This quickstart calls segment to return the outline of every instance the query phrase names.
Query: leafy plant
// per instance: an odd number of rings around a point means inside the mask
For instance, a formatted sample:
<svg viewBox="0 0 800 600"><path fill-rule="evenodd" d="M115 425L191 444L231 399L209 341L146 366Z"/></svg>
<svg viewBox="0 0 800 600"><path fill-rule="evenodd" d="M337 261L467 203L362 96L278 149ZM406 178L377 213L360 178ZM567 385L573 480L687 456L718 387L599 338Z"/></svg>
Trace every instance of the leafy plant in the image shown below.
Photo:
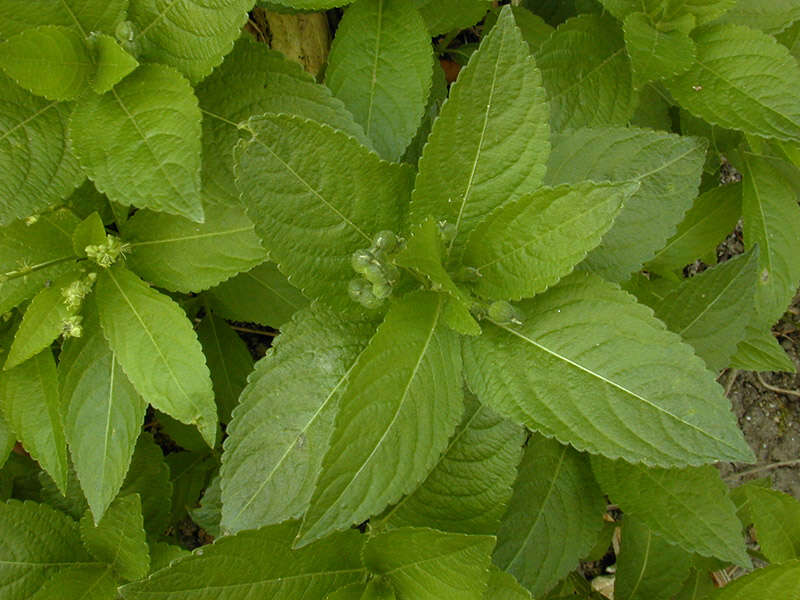
<svg viewBox="0 0 800 600"><path fill-rule="evenodd" d="M342 11L322 84L284 56L242 32L252 1L49 0L38 5L6 0L0 12L0 315L0 452L0 587L9 598L384 598L445 599L598 597L578 571L579 561L599 561L617 540L616 598L778 598L800 594L798 503L756 483L731 490L711 464L754 460L715 376L720 369L795 370L769 330L792 299L799 279L800 74L792 32L800 14L791 2L624 0L492 3L484 0L356 0ZM707 573L732 565L751 569L751 554L771 564L716 592ZM190 553L180 546L177 525L189 517L217 540ZM281 0L266 7L286 13L341 8L342 0ZM715 249L741 220L746 252L718 264ZM257 363L238 331L280 333ZM449 89L439 62L451 55L466 63ZM686 279L683 268L698 259L713 267ZM260 8L250 13L249 28L258 28ZM745 528L761 548L747 548Z"/></svg>

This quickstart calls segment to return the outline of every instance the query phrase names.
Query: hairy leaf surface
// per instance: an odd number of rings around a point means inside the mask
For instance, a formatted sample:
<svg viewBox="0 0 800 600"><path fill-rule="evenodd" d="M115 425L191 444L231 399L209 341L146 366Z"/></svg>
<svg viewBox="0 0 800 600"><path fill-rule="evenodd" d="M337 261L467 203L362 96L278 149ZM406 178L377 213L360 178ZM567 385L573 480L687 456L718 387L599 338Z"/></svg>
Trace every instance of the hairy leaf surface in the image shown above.
<svg viewBox="0 0 800 600"><path fill-rule="evenodd" d="M128 4L128 0L38 0L34 6L27 0L4 0L0 8L0 38L8 38L23 31L42 25L56 25L74 28L85 38L91 31L103 31L109 33L114 33L116 25L123 20Z"/></svg>
<svg viewBox="0 0 800 600"><path fill-rule="evenodd" d="M50 600L54 598L61 600L114 600L118 598L117 591L117 580L110 566L95 563L85 565L79 564L61 569L47 579L34 595L30 596L30 600Z"/></svg>
<svg viewBox="0 0 800 600"><path fill-rule="evenodd" d="M94 52L96 67L91 84L92 89L99 94L105 94L137 67L139 63L134 57L123 49L112 36L104 34L93 34L89 40Z"/></svg>
<svg viewBox="0 0 800 600"><path fill-rule="evenodd" d="M665 24L669 23L679 27L683 25L689 28L715 20L722 15L735 4L737 0L601 0L604 7L612 14L621 20L632 12L643 11L653 16L657 22Z"/></svg>
<svg viewBox="0 0 800 600"><path fill-rule="evenodd" d="M580 449L650 465L674 466L724 460L750 460L753 455L743 439L723 392L691 349L628 294L590 274L577 273L536 298L519 305L524 325L487 327L481 337L464 340L465 375L471 391L497 411L551 437Z"/></svg>
<svg viewBox="0 0 800 600"><path fill-rule="evenodd" d="M800 20L800 4L795 0L737 0L735 4L723 17L721 21L743 25L751 28L758 29L770 34L776 34L784 30L796 21Z"/></svg>
<svg viewBox="0 0 800 600"><path fill-rule="evenodd" d="M489 9L491 4L490 0L413 0L413 4L418 8L428 28L429 34L433 36L448 33L452 31L467 28L479 22Z"/></svg>
<svg viewBox="0 0 800 600"><path fill-rule="evenodd" d="M430 292L418 292L405 297L394 304L350 374L348 385L341 397L329 448L322 463L322 470L300 533L301 544L312 541L330 532L361 522L415 489L433 468L460 418L463 410L461 365L456 334L441 324L443 297Z"/></svg>
<svg viewBox="0 0 800 600"><path fill-rule="evenodd" d="M626 48L631 61L635 84L637 88L648 82L662 79L682 73L692 67L695 59L695 43L686 33L679 30L660 31L645 13L632 13L625 18L623 26Z"/></svg>

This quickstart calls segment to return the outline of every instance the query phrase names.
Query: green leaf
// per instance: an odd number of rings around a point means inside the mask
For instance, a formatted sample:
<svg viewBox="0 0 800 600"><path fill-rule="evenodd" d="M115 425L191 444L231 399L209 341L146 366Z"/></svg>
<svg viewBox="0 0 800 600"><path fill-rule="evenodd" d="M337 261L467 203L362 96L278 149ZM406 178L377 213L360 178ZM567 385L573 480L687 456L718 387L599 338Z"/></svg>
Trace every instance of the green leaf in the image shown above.
<svg viewBox="0 0 800 600"><path fill-rule="evenodd" d="M79 221L71 212L62 209L40 217L30 224L25 221L17 221L0 229L0 315L7 312L45 287L47 282L74 268L76 256L72 244L72 233Z"/></svg>
<svg viewBox="0 0 800 600"><path fill-rule="evenodd" d="M87 94L77 103L70 122L70 135L74 150L84 168L99 190L116 203L180 215L199 222L203 222L203 209L200 194L201 114L189 83L177 72L167 66L150 64L141 66L106 94Z"/></svg>
<svg viewBox="0 0 800 600"><path fill-rule="evenodd" d="M122 579L130 581L143 578L148 574L150 563L149 552L145 537L140 497L136 494L118 497L109 507L99 523L95 524L89 511L84 515L80 522L81 537L86 548L95 559L109 564Z"/></svg>
<svg viewBox="0 0 800 600"><path fill-rule="evenodd" d="M623 203L639 189L639 183L603 184L586 182L552 188L544 187L529 195L500 207L480 223L470 236L464 254L464 262L481 274L475 286L477 293L491 299L517 300L535 295L545 290L571 271L600 241L603 235L611 226Z"/></svg>
<svg viewBox="0 0 800 600"><path fill-rule="evenodd" d="M550 125L554 131L593 126L614 125L624 125L632 117L635 106L630 61L626 53L623 32L617 23L609 16L582 15L569 20L558 28L550 38L541 45L535 57L541 73L550 106Z"/></svg>
<svg viewBox="0 0 800 600"><path fill-rule="evenodd" d="M655 316L663 321L669 329L677 333L694 348L697 355L702 357L711 370L716 372L727 366L739 343L745 335L745 328L752 317L753 305L753 290L757 282L757 272L758 252L750 250L747 255L741 255L682 282L676 290L663 298L659 304L653 306Z"/></svg>
<svg viewBox="0 0 800 600"><path fill-rule="evenodd" d="M469 232L488 214L498 206L535 190L542 183L549 149L548 108L539 72L516 25L509 9L504 9L496 25L461 72L435 122L421 158L410 209L410 222L417 224L432 216L436 221L445 220L456 226L457 235L451 244L463 245Z"/></svg>
<svg viewBox="0 0 800 600"><path fill-rule="evenodd" d="M239 401L239 397L246 384L248 376L252 371L253 359L245 343L227 323L211 312L207 312L197 329L198 338L202 345L211 376L220 419L224 423L229 423L232 411Z"/></svg>
<svg viewBox="0 0 800 600"><path fill-rule="evenodd" d="M62 290L75 280L80 278L83 273L77 269L62 276L49 286L41 289L32 300L25 313L16 334L3 368L6 371L22 363L51 345L64 330L64 322L76 313L76 307L71 308L66 305Z"/></svg>
<svg viewBox="0 0 800 600"><path fill-rule="evenodd" d="M759 249L758 282L755 294L756 316L753 323L758 328L770 326L781 317L795 294L800 278L800 263L794 258L800 255L800 208L797 204L797 194L791 180L779 170L779 164L771 159L747 153L743 155L744 162L741 167L743 176L743 231L746 248L751 248L758 243Z"/></svg>
<svg viewBox="0 0 800 600"><path fill-rule="evenodd" d="M118 599L117 590L117 581L110 566L96 564L78 565L62 568L46 581L29 600L51 600L56 597L60 600L114 600Z"/></svg>
<svg viewBox="0 0 800 600"><path fill-rule="evenodd" d="M706 152L706 142L700 139L641 129L598 128L580 130L555 136L545 183L552 185L590 180L597 181L640 181L639 191L626 201L621 212L599 246L586 259L583 266L613 281L623 281L633 272L639 270L643 262L651 259L673 233L696 196Z"/></svg>
<svg viewBox="0 0 800 600"><path fill-rule="evenodd" d="M621 20L633 12L643 11L649 14L657 23L661 24L662 31L680 26L682 22L689 21L689 28L713 21L722 15L735 4L736 0L600 0L605 8L612 14Z"/></svg>
<svg viewBox="0 0 800 600"><path fill-rule="evenodd" d="M227 431L221 475L223 505L222 528L232 532L302 516L309 504L331 434L339 398L356 361L372 332L370 324L342 321L336 313L319 307L299 311L275 340L266 357L259 362L250 377Z"/></svg>
<svg viewBox="0 0 800 600"><path fill-rule="evenodd" d="M220 525L222 505L220 483L220 477L217 475L212 478L204 491L198 507L193 508L189 508L189 515L193 521L210 535L215 538L220 537L221 533Z"/></svg>
<svg viewBox="0 0 800 600"><path fill-rule="evenodd" d="M127 266L152 284L172 291L197 292L212 287L240 272L246 271L262 263L266 258L266 254L253 230L253 224L239 207L207 203L205 210L206 222L199 224L183 217L141 210L131 217L124 229L124 240L130 243L131 252L127 259Z"/></svg>
<svg viewBox="0 0 800 600"><path fill-rule="evenodd" d="M21 86L37 95L43 96L51 100L71 100L77 98L88 85L95 71L94 59L83 37L77 32L67 27L51 26L44 26L24 31L0 44L0 67Z"/></svg>
<svg viewBox="0 0 800 600"><path fill-rule="evenodd" d="M724 24L698 29L692 36L697 46L697 61L692 69L664 83L681 106L712 124L743 131L758 136L783 140L800 141L800 108L796 91L800 85L800 68L787 49L770 36L750 28L737 25Z"/></svg>
<svg viewBox="0 0 800 600"><path fill-rule="evenodd" d="M626 514L635 517L656 534L688 551L708 557L713 557L745 567L751 564L746 550L734 504L728 496L728 489L713 466L709 465L679 469L650 468L621 461L613 461L600 457L592 457L592 468L603 490Z"/></svg>
<svg viewBox="0 0 800 600"><path fill-rule="evenodd" d="M70 210L74 215L80 219L85 219L95 212L99 213L103 223L108 224L114 222L115 218L109 201L104 195L97 191L92 182L88 179L65 200L64 206ZM124 224L123 220L117 224Z"/></svg>
<svg viewBox="0 0 800 600"><path fill-rule="evenodd" d="M531 53L537 52L541 45L550 37L554 30L554 28L545 22L543 18L522 6L516 6L512 5L511 9L516 23L520 30L523 37L527 43ZM496 15L491 11L484 21L484 27L493 26L496 21Z"/></svg>
<svg viewBox="0 0 800 600"><path fill-rule="evenodd" d="M86 256L85 248L89 245L100 245L106 242L106 233L102 219L98 212L92 212L76 227L72 234L73 249L76 255L82 257Z"/></svg>
<svg viewBox="0 0 800 600"><path fill-rule="evenodd" d="M795 0L738 0L735 4L722 18L722 22L738 24L763 31L769 34L776 34L786 29L796 21L800 20L800 4Z"/></svg>
<svg viewBox="0 0 800 600"><path fill-rule="evenodd" d="M191 552L179 546L163 542L153 542L152 539L149 543L149 547L151 567L150 572L152 573L168 567L173 562L191 556Z"/></svg>
<svg viewBox="0 0 800 600"><path fill-rule="evenodd" d="M64 491L60 490L50 476L44 471L39 470L37 474L40 487L37 500L70 515L74 520L79 520L86 511L88 506L75 471L70 462L67 472L67 484Z"/></svg>
<svg viewBox="0 0 800 600"><path fill-rule="evenodd" d="M646 265L648 271L666 277L675 277L673 272L681 270L685 266L706 255L716 247L734 229L741 215L742 185L737 183L715 187L697 197L681 223L677 226L677 231Z"/></svg>
<svg viewBox="0 0 800 600"><path fill-rule="evenodd" d="M680 74L693 66L695 59L695 43L686 33L678 30L660 31L644 13L632 13L625 18L623 26L626 48L631 61L634 79L637 89L647 82L663 79Z"/></svg>
<svg viewBox="0 0 800 600"><path fill-rule="evenodd" d="M753 485L744 485L731 493L745 498L747 519L742 522L746 525L752 523L755 529L755 536L758 541L761 551L771 563L780 563L800 558L800 503L793 497L780 491Z"/></svg>
<svg viewBox="0 0 800 600"><path fill-rule="evenodd" d="M177 69L193 83L197 83L211 72L231 50L247 19L247 12L252 6L252 0L177 0L170 2L159 0L131 0L127 17L134 26L134 42L138 47L141 60L169 65Z"/></svg>
<svg viewBox="0 0 800 600"><path fill-rule="evenodd" d="M189 508L197 505L203 490L207 485L218 465L218 459L207 448L200 452L175 452L166 456L165 460L170 470L170 479L173 490L170 517L170 523L177 523L187 516Z"/></svg>
<svg viewBox="0 0 800 600"><path fill-rule="evenodd" d="M257 323L278 329L297 311L305 307L309 301L287 279L272 262L265 262L245 273L242 273L212 289L204 294L214 312L230 320Z"/></svg>
<svg viewBox="0 0 800 600"><path fill-rule="evenodd" d="M67 144L67 122L71 109L70 105L53 102L32 95L15 84L11 79L0 73L0 98L4 99L0 107L0 226L8 225L15 219L27 217L41 211L68 196L86 178Z"/></svg>
<svg viewBox="0 0 800 600"><path fill-rule="evenodd" d="M233 148L242 134L236 125L253 116L268 113L290 113L330 125L349 134L368 147L370 143L361 126L355 123L352 116L341 101L333 97L329 89L316 83L311 75L279 52L270 50L267 45L244 38L238 41L221 66L199 85L196 91L203 114L203 189L212 198L238 205L238 192L235 188L233 166Z"/></svg>
<svg viewBox="0 0 800 600"><path fill-rule="evenodd" d="M494 536L445 533L426 528L405 527L378 534L370 538L364 546L364 563L372 573L385 575L395 589L399 600L409 599L422 600L440 600L444 598L457 598L461 600L482 600L487 585L490 554L495 542Z"/></svg>
<svg viewBox="0 0 800 600"><path fill-rule="evenodd" d="M104 94L110 90L137 67L139 63L134 57L123 49L112 36L94 33L90 39L95 54L96 70L91 85L92 89L99 94Z"/></svg>
<svg viewBox="0 0 800 600"><path fill-rule="evenodd" d="M430 35L435 36L453 31L467 28L479 22L490 8L491 4L490 0L414 0L414 4L418 9L424 19ZM298 0L292 0L292 4L296 4Z"/></svg>
<svg viewBox="0 0 800 600"><path fill-rule="evenodd" d="M336 308L345 310L354 306L347 293L347 283L352 278L351 255L356 249L369 246L375 233L382 230L399 230L400 208L410 192L412 172L410 168L383 161L352 138L325 125L288 115L267 115L250 121L248 126L254 137L236 147L237 179L247 211L272 258L295 285L310 298L322 298ZM297 218L298 213L304 215L301 223Z"/></svg>
<svg viewBox="0 0 800 600"><path fill-rule="evenodd" d="M680 590L690 571L692 564L692 555L667 542L634 517L626 515L623 522L621 540L621 550L617 557L614 592L615 600L669 600Z"/></svg>
<svg viewBox="0 0 800 600"><path fill-rule="evenodd" d="M9 455L16 443L16 436L9 426L2 414L0 410L0 470L5 465Z"/></svg>
<svg viewBox="0 0 800 600"><path fill-rule="evenodd" d="M351 584L338 589L330 594L326 595L324 600L395 600L396 596L394 590L386 578L381 577L371 579L366 583Z"/></svg>
<svg viewBox="0 0 800 600"><path fill-rule="evenodd" d="M101 519L106 509L121 488L130 464L144 416L146 405L123 372L116 355L109 347L103 335L94 307L90 302L84 313L83 336L71 339L63 346L58 367L65 434L78 478L96 522Z"/></svg>
<svg viewBox="0 0 800 600"><path fill-rule="evenodd" d="M140 435L124 482L120 491L119 495L138 494L141 499L144 527L148 533L160 536L167 525L172 494L172 485L170 481L170 471L165 462L162 451L156 444L150 434L145 432Z"/></svg>
<svg viewBox="0 0 800 600"><path fill-rule="evenodd" d="M414 490L435 466L461 416L463 408L461 365L456 334L440 324L443 298L431 292L418 292L405 297L394 304L350 374L348 385L340 399L333 434L299 538L303 544L362 521Z"/></svg>
<svg viewBox="0 0 800 600"><path fill-rule="evenodd" d="M528 591L519 584L513 575L501 570L493 564L490 565L488 585L484 596L484 600L530 600L533 598Z"/></svg>
<svg viewBox="0 0 800 600"><path fill-rule="evenodd" d="M290 9L298 11L314 11L349 5L354 0L268 0L271 5L283 6Z"/></svg>
<svg viewBox="0 0 800 600"><path fill-rule="evenodd" d="M674 600L704 600L712 592L716 589L714 580L706 569L702 568L693 567L681 590L674 596Z"/></svg>
<svg viewBox="0 0 800 600"><path fill-rule="evenodd" d="M119 589L125 600L141 600L162 598L168 593L171 600L244 600L256 598L269 598L273 600L296 600L301 597L323 598L325 594L347 584L362 580L366 573L359 556L363 538L356 530L337 534L302 549L292 550L291 545L297 530L296 523L289 522L252 531L245 531L233 536L222 537L213 544L197 550L193 555L151 575L147 580L129 584Z"/></svg>
<svg viewBox="0 0 800 600"><path fill-rule="evenodd" d="M793 373L797 371L794 363L774 336L769 326L760 329L749 323L745 330L744 339L738 344L736 352L730 361L729 367L742 370L765 371L783 371Z"/></svg>
<svg viewBox="0 0 800 600"><path fill-rule="evenodd" d="M752 461L752 453L743 439L726 398L701 360L643 306L636 303L632 296L590 274L578 273L560 282L548 292L518 306L525 322L521 327L487 326L479 338L464 340L465 375L471 390L485 403L505 415L577 449L657 466L675 466L723 460Z"/></svg>
<svg viewBox="0 0 800 600"><path fill-rule="evenodd" d="M0 407L6 420L26 450L53 479L63 494L66 490L67 478L67 452L59 400L58 379L55 362L51 350L47 348L32 358L12 369L0 373Z"/></svg>
<svg viewBox="0 0 800 600"><path fill-rule="evenodd" d="M444 531L472 534L491 534L495 533L511 496L511 488L520 458L524 436L522 428L499 416L486 406L481 405L473 395L467 394L462 420L438 462L426 479L415 491L401 500L380 522L395 527L410 526L431 527Z"/></svg>
<svg viewBox="0 0 800 600"><path fill-rule="evenodd" d="M776 598L784 598L788 600L794 600L800 597L800 560L793 560L777 565L771 565L757 570L727 585L710 596L708 600L772 600Z"/></svg>
<svg viewBox="0 0 800 600"><path fill-rule="evenodd" d="M542 436L534 436L529 441L524 454L510 504L497 534L498 540L492 561L502 569L510 573L537 598L541 597L569 572L577 567L579 560L591 550L602 527L605 501L592 473L587 456Z"/></svg>
<svg viewBox="0 0 800 600"><path fill-rule="evenodd" d="M43 25L55 25L75 28L84 38L92 31L114 32L117 25L123 19L128 6L128 0L38 0L34 6L27 0L3 0L0 10L0 38L7 38L31 28Z"/></svg>
<svg viewBox="0 0 800 600"><path fill-rule="evenodd" d="M137 391L146 402L187 424L196 425L208 444L213 447L217 431L217 418L211 381L201 347L190 323L181 308L168 297L151 289L133 273L119 266L100 272L96 285L95 297L103 331L123 370Z"/></svg>
<svg viewBox="0 0 800 600"><path fill-rule="evenodd" d="M81 544L77 523L68 516L44 504L10 500L0 503L0 556L4 557L0 564L0 587L4 592L4 600L28 600L49 579L64 567L90 560Z"/></svg>
<svg viewBox="0 0 800 600"><path fill-rule="evenodd" d="M346 12L339 25L332 45L325 76L326 85L347 106L372 142L379 155L388 160L398 161L411 141L421 121L432 82L433 54L426 25L416 8L407 0L357 0Z"/></svg>

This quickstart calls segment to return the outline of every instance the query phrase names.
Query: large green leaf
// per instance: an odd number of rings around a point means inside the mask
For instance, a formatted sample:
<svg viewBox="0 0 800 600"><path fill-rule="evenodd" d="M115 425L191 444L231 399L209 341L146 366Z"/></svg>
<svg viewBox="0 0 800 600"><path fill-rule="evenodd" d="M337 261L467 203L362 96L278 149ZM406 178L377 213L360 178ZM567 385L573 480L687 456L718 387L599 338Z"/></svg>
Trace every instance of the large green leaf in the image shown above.
<svg viewBox="0 0 800 600"><path fill-rule="evenodd" d="M773 600L777 598L788 600L800 600L800 560L793 560L777 565L771 565L757 570L729 584L708 597L708 600Z"/></svg>
<svg viewBox="0 0 800 600"><path fill-rule="evenodd" d="M92 556L102 562L108 563L121 578L129 581L143 578L148 574L150 559L143 526L141 501L137 493L119 497L111 504L101 520L96 525L89 511L84 515L80 522L81 537L85 546Z"/></svg>
<svg viewBox="0 0 800 600"><path fill-rule="evenodd" d="M77 98L88 85L95 72L95 62L84 37L74 30L67 27L51 26L44 26L24 31L0 44L0 66L25 89L51 100L71 100Z"/></svg>
<svg viewBox="0 0 800 600"><path fill-rule="evenodd" d="M541 597L570 571L576 568L579 560L591 550L603 525L603 516L606 505L601 491L594 479L587 456L543 436L533 436L526 447L511 501L497 534L498 539L493 558L494 563L511 574L536 597Z"/></svg>
<svg viewBox="0 0 800 600"><path fill-rule="evenodd" d="M4 0L0 6L0 38L7 38L31 28L44 25L56 25L75 28L85 38L91 31L102 31L113 34L118 23L123 20L128 4L128 0L37 0L36 5L26 0Z"/></svg>
<svg viewBox="0 0 800 600"><path fill-rule="evenodd" d="M672 95L681 106L712 124L742 131L763 137L800 142L800 103L797 99L797 90L800 86L800 68L787 49L770 36L756 30L738 25L724 24L698 29L692 36L697 46L697 61L690 70L665 82Z"/></svg>
<svg viewBox="0 0 800 600"><path fill-rule="evenodd" d="M624 125L632 117L635 106L635 95L633 91L630 61L626 53L623 32L615 20L608 16L582 15L571 19L560 26L549 39L542 44L536 54L536 61L541 71L550 107L550 123L554 131L561 131L570 128L610 125Z"/></svg>
<svg viewBox="0 0 800 600"><path fill-rule="evenodd" d="M650 309L636 303L632 296L588 273L576 273L536 298L519 305L523 326L487 326L481 337L464 340L465 373L471 390L498 412L581 450L652 465L673 466L711 462L716 460L749 461L753 454L744 441L726 398L701 360L678 337L652 316Z"/></svg>
<svg viewBox="0 0 800 600"><path fill-rule="evenodd" d="M473 395L467 394L462 420L434 469L417 489L398 503L379 521L394 527L410 526L431 527L444 531L472 534L491 534L495 533L511 496L511 488L520 458L524 434L522 428L496 414L489 408L480 404Z"/></svg>
<svg viewBox="0 0 800 600"><path fill-rule="evenodd" d="M86 178L67 144L67 121L72 106L39 98L20 88L8 77L0 72L0 176L0 226L6 226L15 219L31 216L66 197Z"/></svg>
<svg viewBox="0 0 800 600"><path fill-rule="evenodd" d="M145 432L139 436L127 474L119 495L138 494L141 499L145 530L150 534L161 535L167 525L172 494L172 485L170 479L170 471L165 462L161 448L155 443L152 436Z"/></svg>
<svg viewBox="0 0 800 600"><path fill-rule="evenodd" d="M196 90L203 116L203 191L219 201L238 201L238 193L235 188L233 170L233 147L242 134L236 125L251 117L269 112L294 114L330 125L347 133L369 147L369 142L360 125L355 123L352 116L341 101L333 97L329 89L319 84L296 63L290 61L279 52L270 50L266 45L244 38L238 41L222 65L200 84Z"/></svg>
<svg viewBox="0 0 800 600"><path fill-rule="evenodd" d="M197 83L211 72L231 50L247 18L247 12L253 5L252 0L131 0L127 16L134 28L134 40L142 60L161 63L175 67L193 83Z"/></svg>
<svg viewBox="0 0 800 600"><path fill-rule="evenodd" d="M116 355L109 347L103 335L94 306L90 303L85 310L82 337L70 339L63 347L58 365L61 400L63 409L65 436L71 450L72 460L82 489L96 522L98 522L122 485L129 467L144 416L146 405L123 372Z"/></svg>
<svg viewBox="0 0 800 600"><path fill-rule="evenodd" d="M401 157L419 126L431 87L433 63L433 53L425 23L413 4L407 0L357 0L346 12L338 27L331 50L325 76L326 84L337 98L343 101L361 125L377 151L385 159L395 161Z"/></svg>
<svg viewBox="0 0 800 600"><path fill-rule="evenodd" d="M510 9L505 8L495 26L461 72L433 126L429 140L423 151L410 209L412 223L419 224L429 217L447 221L456 227L456 236L451 244L463 245L469 232L497 206L535 190L542 183L549 149L548 108L539 72L515 23Z"/></svg>
<svg viewBox="0 0 800 600"><path fill-rule="evenodd" d="M170 600L250 600L256 598L268 598L272 600L296 600L300 598L323 598L325 594L349 583L362 580L366 572L361 563L360 554L363 538L357 531L351 531L334 535L305 548L292 550L291 545L297 530L296 523L289 522L252 531L245 531L233 536L222 537L212 545L201 548L191 556L153 574L146 580L129 584L119 589L125 600L141 600L162 598L168 593Z"/></svg>
<svg viewBox="0 0 800 600"><path fill-rule="evenodd" d="M589 251L599 244L603 235L611 226L621 207L639 188L639 183L599 184L585 182L551 188L543 187L532 194L500 207L480 223L470 235L464 254L464 262L477 270L480 276L475 286L476 292L491 299L519 299L533 296L543 291L573 270Z"/></svg>
<svg viewBox="0 0 800 600"><path fill-rule="evenodd" d="M737 0L735 4L722 18L723 22L734 23L761 30L770 34L776 34L784 30L800 19L800 4L795 0Z"/></svg>
<svg viewBox="0 0 800 600"><path fill-rule="evenodd" d="M242 273L205 293L213 310L225 318L237 321L260 323L277 329L292 317L294 313L308 304L308 299L289 283L273 262L265 262L247 272Z"/></svg>
<svg viewBox="0 0 800 600"><path fill-rule="evenodd" d="M308 506L332 430L338 401L357 358L370 336L370 324L344 322L332 311L316 308L301 310L290 321L251 375L227 431L221 474L223 506L221 528L233 532L302 516Z"/></svg>
<svg viewBox="0 0 800 600"><path fill-rule="evenodd" d="M114 600L118 599L116 578L110 566L92 563L87 565L80 564L63 568L47 579L44 583L29 600L51 600L55 598L62 600Z"/></svg>
<svg viewBox="0 0 800 600"><path fill-rule="evenodd" d="M28 501L24 503L16 500L0 501L0 588L3 592L4 600L28 600L46 581L60 570L75 563L88 562L90 558L82 547L77 523L68 516L46 505Z"/></svg>
<svg viewBox="0 0 800 600"><path fill-rule="evenodd" d="M441 324L443 297L431 292L420 292L406 296L393 305L350 374L348 384L340 399L333 434L300 535L302 544L364 520L415 489L434 467L462 415L463 405L461 366L457 335Z"/></svg>
<svg viewBox="0 0 800 600"><path fill-rule="evenodd" d="M16 367L0 374L0 407L6 420L26 450L52 478L61 492L65 494L67 481L67 451L59 399L58 378L54 357L50 349L46 348L37 355Z"/></svg>
<svg viewBox="0 0 800 600"><path fill-rule="evenodd" d="M614 600L669 600L678 592L689 575L692 564L691 554L667 542L634 517L626 515L623 522L621 540L621 550L617 556L614 591Z"/></svg>
<svg viewBox="0 0 800 600"><path fill-rule="evenodd" d="M200 193L201 139L201 116L196 99L188 82L174 69L161 65L142 65L105 95L89 93L77 103L70 122L70 134L72 145L82 165L99 190L115 202L184 216L195 221L203 222L203 210Z"/></svg>
<svg viewBox="0 0 800 600"><path fill-rule="evenodd" d="M266 254L253 230L253 225L239 206L207 204L205 208L205 223L199 224L183 217L142 210L137 212L126 224L124 230L125 241L130 243L131 252L127 259L127 266L152 284L172 291L196 292L212 287L240 272L247 271L265 260Z"/></svg>
<svg viewBox="0 0 800 600"><path fill-rule="evenodd" d="M528 591L519 584L511 574L499 569L495 564L490 565L489 578L484 600L530 600L533 598Z"/></svg>
<svg viewBox="0 0 800 600"><path fill-rule="evenodd" d="M383 161L351 137L328 126L289 115L267 115L249 121L248 127L254 137L236 147L237 179L247 211L272 258L295 285L311 298L321 297L336 308L346 309L354 305L347 295L347 282L354 276L349 257L356 249L370 246L373 234L385 229L398 231L400 223L400 210L410 192L412 172L408 167Z"/></svg>
<svg viewBox="0 0 800 600"><path fill-rule="evenodd" d="M470 27L479 22L489 9L491 4L490 0L413 0L413 4L417 7L424 19L430 35L435 36Z"/></svg>
<svg viewBox="0 0 800 600"><path fill-rule="evenodd" d="M592 467L603 490L626 514L630 514L667 541L688 551L745 566L750 564L735 507L728 495L728 489L713 466L691 467L676 469L648 468L642 465L633 465L624 461L613 461L600 457L592 457Z"/></svg>
<svg viewBox="0 0 800 600"><path fill-rule="evenodd" d="M696 25L700 25L715 20L735 4L736 0L600 0L604 7L612 14L621 20L631 13L642 11L650 15L657 23L662 24L662 29L666 30L671 26L691 29Z"/></svg>
<svg viewBox="0 0 800 600"><path fill-rule="evenodd" d="M691 68L695 59L695 42L685 33L678 30L660 31L645 13L632 13L625 18L623 26L626 48L631 61L635 84L637 88L648 82L665 78L679 74Z"/></svg>
<svg viewBox="0 0 800 600"><path fill-rule="evenodd" d="M761 551L771 563L779 563L800 558L800 503L793 497L780 491L750 484L735 489L731 495L740 507L745 517L741 521L746 525L754 525L755 535Z"/></svg>
<svg viewBox="0 0 800 600"><path fill-rule="evenodd" d="M445 533L426 528L405 527L377 534L368 540L363 551L365 565L373 573L385 576L391 583L399 600L439 600L452 598L462 600L482 600L487 583L490 554L495 542L494 536Z"/></svg>
<svg viewBox="0 0 800 600"><path fill-rule="evenodd" d="M191 324L180 307L168 297L151 289L134 274L122 267L116 266L101 272L97 280L95 297L103 331L123 370L144 400L182 422L196 425L208 444L213 447L217 431L217 417L210 377L201 348Z"/></svg>
<svg viewBox="0 0 800 600"><path fill-rule="evenodd" d="M757 284L757 272L758 252L750 251L746 256L742 255L703 272L682 282L680 286L653 307L655 315L693 347L697 353L714 372L727 366L739 343L745 335L745 328L752 317L754 288Z"/></svg>
<svg viewBox="0 0 800 600"><path fill-rule="evenodd" d="M673 233L696 196L705 157L706 143L700 139L641 129L625 128L598 128L573 131L555 137L545 183L552 185L588 180L601 181L640 181L639 191L626 201L621 212L599 246L587 258L583 266L613 281L623 281L661 248Z"/></svg>

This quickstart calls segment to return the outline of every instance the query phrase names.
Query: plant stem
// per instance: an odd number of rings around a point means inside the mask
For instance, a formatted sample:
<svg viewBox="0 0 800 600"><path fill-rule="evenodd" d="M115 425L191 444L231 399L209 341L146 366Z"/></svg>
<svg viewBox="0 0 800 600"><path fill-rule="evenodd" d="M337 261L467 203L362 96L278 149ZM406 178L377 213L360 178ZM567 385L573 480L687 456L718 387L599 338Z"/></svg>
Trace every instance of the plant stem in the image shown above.
<svg viewBox="0 0 800 600"><path fill-rule="evenodd" d="M762 472L784 467L789 467L800 466L800 459L791 460L771 463L729 475L724 479L729 480L737 480L752 474L756 474Z"/></svg>

